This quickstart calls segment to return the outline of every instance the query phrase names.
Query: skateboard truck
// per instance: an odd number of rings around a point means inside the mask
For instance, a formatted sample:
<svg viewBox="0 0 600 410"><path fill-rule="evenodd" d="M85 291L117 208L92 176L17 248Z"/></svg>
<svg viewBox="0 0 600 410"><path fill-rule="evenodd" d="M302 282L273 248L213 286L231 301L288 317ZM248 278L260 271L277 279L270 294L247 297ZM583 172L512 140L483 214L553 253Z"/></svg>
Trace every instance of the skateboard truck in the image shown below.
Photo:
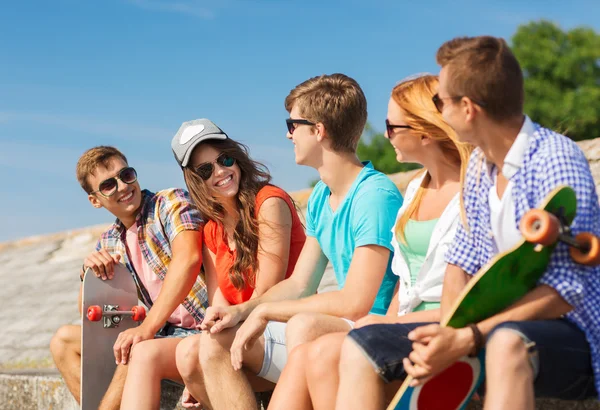
<svg viewBox="0 0 600 410"><path fill-rule="evenodd" d="M103 317L103 324L104 328L112 328L117 327L124 317L130 317L135 321L143 321L145 317L146 313L145 309L141 306L134 306L131 310L125 311L119 311L119 305L103 305L103 309L98 305L93 305L88 307L86 316L89 321L98 321Z"/></svg>

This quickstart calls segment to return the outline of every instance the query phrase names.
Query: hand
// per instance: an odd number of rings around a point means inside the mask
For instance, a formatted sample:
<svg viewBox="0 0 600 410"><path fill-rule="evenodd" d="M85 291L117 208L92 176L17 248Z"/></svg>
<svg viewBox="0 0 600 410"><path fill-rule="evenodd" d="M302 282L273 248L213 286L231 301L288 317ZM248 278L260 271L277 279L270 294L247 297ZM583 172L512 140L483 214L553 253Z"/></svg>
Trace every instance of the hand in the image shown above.
<svg viewBox="0 0 600 410"><path fill-rule="evenodd" d="M431 378L444 370L463 356L467 355L472 349L474 345L474 341L472 331L468 328L456 329L448 327L441 327L438 323L417 328L408 334L408 338L413 341L413 349L408 358L403 359L404 367L406 371L413 379L410 386L414 387L425 383Z"/></svg>
<svg viewBox="0 0 600 410"><path fill-rule="evenodd" d="M377 324L393 324L398 323L398 317L375 315L370 314L361 318L354 323L354 328L357 329L365 326Z"/></svg>
<svg viewBox="0 0 600 410"><path fill-rule="evenodd" d="M126 330L120 333L113 347L116 364L127 364L131 350L135 344L145 340L153 339L156 332L153 332L142 324L140 326Z"/></svg>
<svg viewBox="0 0 600 410"><path fill-rule="evenodd" d="M214 307L210 306L206 311L205 316L200 326L200 330L209 330L211 334L218 333L224 329L236 326L241 320L241 313L236 306L218 306Z"/></svg>
<svg viewBox="0 0 600 410"><path fill-rule="evenodd" d="M259 307L253 311L236 332L236 335L230 349L231 361L232 365L235 370L240 370L242 367L244 351L250 350L256 341L263 333L267 325L268 321L262 313L264 311Z"/></svg>
<svg viewBox="0 0 600 410"><path fill-rule="evenodd" d="M181 403L182 407L187 408L200 408L201 404L190 394L189 390L185 387L182 394L181 399Z"/></svg>
<svg viewBox="0 0 600 410"><path fill-rule="evenodd" d="M118 254L112 255L104 249L99 250L101 251L91 253L84 261L83 267L87 268L91 268L96 276L102 279L102 280L111 279L114 277L114 264L118 264L120 260L121 256Z"/></svg>

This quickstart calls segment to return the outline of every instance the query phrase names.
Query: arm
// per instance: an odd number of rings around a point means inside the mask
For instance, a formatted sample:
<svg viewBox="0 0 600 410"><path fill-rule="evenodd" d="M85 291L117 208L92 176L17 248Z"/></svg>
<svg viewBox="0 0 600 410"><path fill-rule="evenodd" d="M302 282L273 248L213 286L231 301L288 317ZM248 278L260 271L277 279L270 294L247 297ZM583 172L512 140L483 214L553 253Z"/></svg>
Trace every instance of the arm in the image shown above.
<svg viewBox="0 0 600 410"><path fill-rule="evenodd" d="M202 262L202 233L198 231L192 231L188 230L180 233L176 236L171 245L172 249L172 257L159 294L142 325L153 334L161 328L179 304L181 304L190 291L199 273Z"/></svg>
<svg viewBox="0 0 600 410"><path fill-rule="evenodd" d="M155 334L164 324L176 308L185 298L189 293L199 273L202 262L202 231L183 230L171 241L172 257L159 294L147 316L140 326L129 329L120 333L113 347L116 363L127 364L129 357L130 349L139 342L153 338Z"/></svg>
<svg viewBox="0 0 600 410"><path fill-rule="evenodd" d="M209 306L229 306L230 304L227 299L223 295L218 284L218 280L216 270L216 257L205 244L203 247L203 263L205 274Z"/></svg>
<svg viewBox="0 0 600 410"><path fill-rule="evenodd" d="M309 236L306 240L292 275L288 278L278 283L263 294L238 305L232 306L226 309L208 309L204 321L201 326L204 331L210 327L211 332L215 333L225 328L232 327L249 316L257 306L264 303L295 299L315 293L320 282L328 262L322 252L318 241L313 237ZM209 325L214 322L214 327Z"/></svg>
<svg viewBox="0 0 600 410"><path fill-rule="evenodd" d="M266 303L259 308L264 319L285 322L298 312L308 312L321 313L356 320L366 315L372 307L388 265L390 251L386 248L374 245L361 246L355 250L348 274L345 285L341 290L317 294L297 300L290 300L277 303Z"/></svg>
<svg viewBox="0 0 600 410"><path fill-rule="evenodd" d="M271 197L263 202L258 212L259 234L258 256L259 267L255 279L255 288L252 298L262 295L269 289L284 279L288 266L291 239L292 221L292 215L289 207L283 199L276 197Z"/></svg>
<svg viewBox="0 0 600 410"><path fill-rule="evenodd" d="M393 296L390 304L387 311L386 316L391 317L393 318L398 317L399 305L398 293L399 293L400 280L397 280Z"/></svg>
<svg viewBox="0 0 600 410"><path fill-rule="evenodd" d="M444 277L441 300L440 310L440 314L442 318L452 309L453 305L471 277L462 269L459 266L448 263Z"/></svg>

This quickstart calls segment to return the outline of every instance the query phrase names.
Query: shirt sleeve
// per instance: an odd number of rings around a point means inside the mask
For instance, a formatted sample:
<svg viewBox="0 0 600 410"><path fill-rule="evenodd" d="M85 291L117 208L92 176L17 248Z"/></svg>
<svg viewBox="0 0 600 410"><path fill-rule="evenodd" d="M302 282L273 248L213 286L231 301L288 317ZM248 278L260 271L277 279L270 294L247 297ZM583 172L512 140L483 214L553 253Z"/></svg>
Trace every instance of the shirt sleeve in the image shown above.
<svg viewBox="0 0 600 410"><path fill-rule="evenodd" d="M471 155L465 179L465 186L461 193L462 197L462 204L466 217L466 221L461 220L457 227L455 237L446 254L445 259L448 264L452 264L458 266L468 274L473 275L481 268L481 253L482 251L481 228L478 224L478 202L481 198L480 187L480 180L483 176L483 157L477 149Z"/></svg>
<svg viewBox="0 0 600 410"><path fill-rule="evenodd" d="M198 231L202 231L203 227L203 222L199 212L192 203L188 193L181 189L172 189L174 190L164 191L164 196L161 202L160 214L164 226L165 232L168 236L171 243L179 233L187 230Z"/></svg>
<svg viewBox="0 0 600 410"><path fill-rule="evenodd" d="M551 191L561 185L567 185L574 189L577 199L577 209L576 216L571 226L572 234L576 235L581 232L590 232L598 235L600 231L600 215L595 184L588 163L580 149L573 143L565 149L561 147L554 147L536 159L534 169L536 207L540 204ZM595 274L596 268L578 264L570 257L569 246L563 243L558 243L553 253L545 274L541 279L540 283L553 287L575 310L582 302L584 297L586 277Z"/></svg>
<svg viewBox="0 0 600 410"><path fill-rule="evenodd" d="M352 228L354 232L355 243L355 247L371 245L376 245L384 247L393 252L392 239L392 228L395 224L396 216L402 204L402 197L397 189L390 189L381 187L377 187L359 193L353 205L352 224Z"/></svg>

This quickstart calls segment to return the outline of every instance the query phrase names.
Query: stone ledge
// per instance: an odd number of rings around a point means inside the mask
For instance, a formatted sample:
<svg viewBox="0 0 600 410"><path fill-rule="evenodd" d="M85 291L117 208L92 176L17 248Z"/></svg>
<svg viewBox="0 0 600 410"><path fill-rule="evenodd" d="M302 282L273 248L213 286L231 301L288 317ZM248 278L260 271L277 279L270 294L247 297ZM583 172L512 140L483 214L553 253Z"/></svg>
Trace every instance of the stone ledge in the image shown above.
<svg viewBox="0 0 600 410"><path fill-rule="evenodd" d="M24 409L33 410L79 410L79 406L69 392L61 377L56 370L26 370L0 373L0 401L2 410L20 410ZM184 410L180 403L183 387L175 383L163 381L161 388L162 392L160 410ZM267 409L270 392L256 394L260 409Z"/></svg>

